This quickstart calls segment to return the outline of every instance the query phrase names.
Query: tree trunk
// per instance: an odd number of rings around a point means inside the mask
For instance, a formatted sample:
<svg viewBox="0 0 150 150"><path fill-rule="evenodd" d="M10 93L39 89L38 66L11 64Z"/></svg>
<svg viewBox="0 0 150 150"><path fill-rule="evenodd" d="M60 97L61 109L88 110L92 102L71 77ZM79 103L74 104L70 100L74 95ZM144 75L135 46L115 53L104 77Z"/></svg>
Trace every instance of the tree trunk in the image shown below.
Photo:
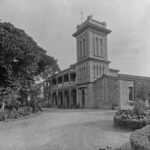
<svg viewBox="0 0 150 150"><path fill-rule="evenodd" d="M1 110L4 111L5 107L5 102L3 101L2 103Z"/></svg>

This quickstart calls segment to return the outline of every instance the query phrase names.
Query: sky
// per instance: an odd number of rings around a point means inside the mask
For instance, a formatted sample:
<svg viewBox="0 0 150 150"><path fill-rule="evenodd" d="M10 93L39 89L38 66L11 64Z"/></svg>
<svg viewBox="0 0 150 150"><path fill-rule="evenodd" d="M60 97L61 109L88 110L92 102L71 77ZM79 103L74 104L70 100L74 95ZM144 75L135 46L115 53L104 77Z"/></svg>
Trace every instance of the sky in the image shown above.
<svg viewBox="0 0 150 150"><path fill-rule="evenodd" d="M150 76L150 0L0 0L0 18L2 22L10 22L17 27L22 29L35 40L38 44L40 46L46 50L48 55L52 56L58 60L58 63L61 69L68 68L70 64L76 63L76 40L71 36L76 30L76 26L81 23L81 10L83 13L83 21L85 21L88 15L93 15L93 18L101 22L106 22L108 30L109 29L113 31L108 36L108 57L111 62L110 67L112 68L119 69L120 73L145 76Z"/></svg>

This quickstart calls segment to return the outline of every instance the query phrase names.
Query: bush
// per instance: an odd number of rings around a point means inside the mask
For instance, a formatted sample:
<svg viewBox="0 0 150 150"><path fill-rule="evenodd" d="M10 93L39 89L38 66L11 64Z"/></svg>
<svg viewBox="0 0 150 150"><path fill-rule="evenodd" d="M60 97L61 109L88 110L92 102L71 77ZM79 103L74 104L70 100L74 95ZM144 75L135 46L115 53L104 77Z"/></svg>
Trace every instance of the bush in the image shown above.
<svg viewBox="0 0 150 150"><path fill-rule="evenodd" d="M141 129L137 130L133 133L131 134L130 139L130 143L133 150L150 150L150 143L149 139L150 133L150 127L149 125Z"/></svg>
<svg viewBox="0 0 150 150"><path fill-rule="evenodd" d="M145 103L141 100L137 100L134 105L133 111L134 111L136 115L137 113L137 115L141 113L144 113L145 109Z"/></svg>
<svg viewBox="0 0 150 150"><path fill-rule="evenodd" d="M32 113L32 108L30 107L20 107L18 110L14 109L10 110L6 109L4 111L0 111L0 121L6 120L9 119L15 119L29 115Z"/></svg>

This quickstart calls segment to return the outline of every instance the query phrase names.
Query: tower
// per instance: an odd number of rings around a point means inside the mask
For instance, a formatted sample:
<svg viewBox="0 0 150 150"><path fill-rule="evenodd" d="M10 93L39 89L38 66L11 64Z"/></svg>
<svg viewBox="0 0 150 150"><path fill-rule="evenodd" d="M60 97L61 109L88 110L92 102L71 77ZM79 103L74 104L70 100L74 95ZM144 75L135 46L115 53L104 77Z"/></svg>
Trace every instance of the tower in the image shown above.
<svg viewBox="0 0 150 150"><path fill-rule="evenodd" d="M79 103L80 103L82 107L90 107L92 104L91 100L93 99L92 89L92 82L103 75L104 74L109 74L109 65L110 61L108 61L107 46L107 36L111 31L106 28L106 23L104 22L99 22L93 19L92 16L88 16L86 21L82 23L83 24L77 26L77 31L72 36L76 38L77 54L77 79L78 95Z"/></svg>
<svg viewBox="0 0 150 150"><path fill-rule="evenodd" d="M80 83L85 83L92 82L104 74L108 74L109 72L109 65L110 61L108 61L107 44L107 36L111 31L106 28L106 23L104 22L99 22L93 19L92 20L92 16L88 16L86 21L80 25L77 26L77 31L72 36L76 38L77 52L77 82Z"/></svg>

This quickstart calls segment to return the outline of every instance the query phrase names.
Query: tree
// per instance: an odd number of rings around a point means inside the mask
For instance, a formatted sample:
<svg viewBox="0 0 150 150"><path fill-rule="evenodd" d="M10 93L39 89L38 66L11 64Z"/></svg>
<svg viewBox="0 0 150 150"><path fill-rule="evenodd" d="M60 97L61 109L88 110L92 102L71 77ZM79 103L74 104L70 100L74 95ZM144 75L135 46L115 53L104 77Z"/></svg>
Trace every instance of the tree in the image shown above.
<svg viewBox="0 0 150 150"><path fill-rule="evenodd" d="M136 86L136 98L141 100L145 102L147 100L149 100L149 106L150 104L150 83L148 82L138 82Z"/></svg>
<svg viewBox="0 0 150 150"><path fill-rule="evenodd" d="M22 30L17 28L13 25L10 23L5 23L7 22L2 23L0 22L0 93L4 93L5 92L1 92L1 89L7 93L6 89L9 87L14 90L17 86L18 87L22 89L29 89L31 84L35 82L36 77L39 76L43 77L49 73L53 70L54 72L59 71L59 66L58 68L57 62L54 58L47 55L45 50L38 46L36 42Z"/></svg>
<svg viewBox="0 0 150 150"><path fill-rule="evenodd" d="M43 78L46 79L50 76L54 74L59 71L60 71L59 67L57 63L57 59L56 61L53 57L46 55L41 55L41 57L38 63L37 74L38 75Z"/></svg>

